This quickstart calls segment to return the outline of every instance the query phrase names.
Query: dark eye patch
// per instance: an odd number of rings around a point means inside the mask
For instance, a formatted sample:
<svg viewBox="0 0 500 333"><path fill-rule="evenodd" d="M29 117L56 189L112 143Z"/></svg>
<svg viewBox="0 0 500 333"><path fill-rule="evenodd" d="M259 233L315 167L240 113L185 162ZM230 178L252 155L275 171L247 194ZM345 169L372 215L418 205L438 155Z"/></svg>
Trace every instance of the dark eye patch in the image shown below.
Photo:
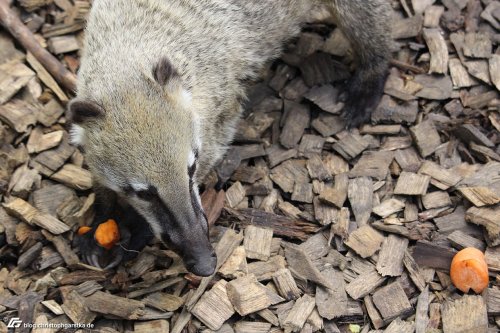
<svg viewBox="0 0 500 333"><path fill-rule="evenodd" d="M158 197L158 193L157 188L151 185L145 190L135 191L135 193L140 199L147 200L151 200Z"/></svg>

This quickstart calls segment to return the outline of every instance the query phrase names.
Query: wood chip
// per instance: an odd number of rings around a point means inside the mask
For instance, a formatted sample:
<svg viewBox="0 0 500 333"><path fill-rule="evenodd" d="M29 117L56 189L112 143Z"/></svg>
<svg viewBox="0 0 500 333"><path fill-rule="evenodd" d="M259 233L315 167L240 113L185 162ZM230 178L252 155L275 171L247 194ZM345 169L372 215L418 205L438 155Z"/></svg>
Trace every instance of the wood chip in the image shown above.
<svg viewBox="0 0 500 333"><path fill-rule="evenodd" d="M322 273L328 281L332 281L332 289L319 286L316 287L316 303L319 314L324 318L331 320L345 315L347 311L347 295L345 289L345 283L342 273L332 268L327 268Z"/></svg>
<svg viewBox="0 0 500 333"><path fill-rule="evenodd" d="M169 323L167 320L163 319L157 319L159 320L155 320L143 322L135 322L134 325L134 332L143 333L158 333L169 332Z"/></svg>
<svg viewBox="0 0 500 333"><path fill-rule="evenodd" d="M315 282L320 285L331 288L330 282L325 279L324 277L314 265L309 257L304 250L295 244L287 243L285 247L285 255L290 269L294 275L298 276L303 279Z"/></svg>
<svg viewBox="0 0 500 333"><path fill-rule="evenodd" d="M405 203L397 199L393 198L392 199L386 200L380 204L374 207L373 208L373 212L378 215L384 218L389 216L400 211L402 211L405 206Z"/></svg>
<svg viewBox="0 0 500 333"><path fill-rule="evenodd" d="M244 188L240 182L235 182L226 192L226 201L229 206L229 207L233 208L237 206L238 204L242 202L246 194Z"/></svg>
<svg viewBox="0 0 500 333"><path fill-rule="evenodd" d="M427 175L432 178L431 183L435 186L442 190L446 190L451 187L457 184L462 178L457 174L451 171L446 169L431 161L425 161L422 165L418 172L421 174Z"/></svg>
<svg viewBox="0 0 500 333"><path fill-rule="evenodd" d="M28 83L35 75L35 73L25 65L19 62L7 62L7 63L0 65L0 106L11 99L21 88L25 87Z"/></svg>
<svg viewBox="0 0 500 333"><path fill-rule="evenodd" d="M389 151L381 151L377 152L368 152L364 153L355 165L353 169L349 173L349 177L364 177L362 176L372 177L381 180L385 179L387 175L390 163L391 163L394 157L394 153Z"/></svg>
<svg viewBox="0 0 500 333"><path fill-rule="evenodd" d="M350 233L349 238L344 243L352 249L359 255L364 258L370 257L379 250L384 239L383 235L371 227L367 225L365 225Z"/></svg>
<svg viewBox="0 0 500 333"><path fill-rule="evenodd" d="M386 278L381 276L375 269L360 275L352 281L346 286L346 291L352 298L356 300L362 298L366 296L372 292L381 285L383 284Z"/></svg>
<svg viewBox="0 0 500 333"><path fill-rule="evenodd" d="M484 226L488 232L491 237L496 238L500 233L500 220L498 217L500 213L500 206L497 206L491 207L484 207L480 208L476 207L471 207L466 213L466 220L475 224Z"/></svg>
<svg viewBox="0 0 500 333"><path fill-rule="evenodd" d="M399 281L397 281L377 290L373 295L373 301L383 318L387 321L393 320L397 317L410 313L412 311L412 307Z"/></svg>
<svg viewBox="0 0 500 333"><path fill-rule="evenodd" d="M228 297L226 290L227 281L223 280L219 280L212 288L212 289L204 294L192 309L191 313L212 330L217 330L221 328L225 321L229 319L235 312L235 311Z"/></svg>
<svg viewBox="0 0 500 333"><path fill-rule="evenodd" d="M239 314L243 316L266 308L272 304L272 302L266 291L266 287L258 282L254 275L250 274L250 275L238 278L229 282L226 287L227 291L227 295L234 308Z"/></svg>
<svg viewBox="0 0 500 333"><path fill-rule="evenodd" d="M289 331L294 332L300 332L310 314L311 314L315 306L315 302L314 298L306 294L297 300L285 319L283 323L284 328Z"/></svg>
<svg viewBox="0 0 500 333"><path fill-rule="evenodd" d="M448 64L448 51L446 43L439 29L423 29L423 36L428 46L431 55L431 59L429 73L433 73L444 74L447 72Z"/></svg>
<svg viewBox="0 0 500 333"><path fill-rule="evenodd" d="M370 217L372 211L373 199L373 183L369 177L361 177L359 178L355 178L349 181L348 190L348 197L358 226L363 226L367 224Z"/></svg>
<svg viewBox="0 0 500 333"><path fill-rule="evenodd" d="M273 234L273 230L261 228L250 225L245 230L244 247L248 258L261 260L266 261L268 260L271 254L271 245Z"/></svg>
<svg viewBox="0 0 500 333"><path fill-rule="evenodd" d="M357 156L367 148L369 144L367 140L360 136L352 133L348 133L347 135L333 145L332 148L343 157L348 160L349 160Z"/></svg>
<svg viewBox="0 0 500 333"><path fill-rule="evenodd" d="M85 305L92 311L103 314L113 315L123 319L134 320L138 319L142 315L144 314L144 310L145 304L142 302L109 294L101 291L98 291L85 298Z"/></svg>
<svg viewBox="0 0 500 333"><path fill-rule="evenodd" d="M383 276L400 276L403 272L403 258L409 242L408 239L399 237L394 235L390 235L384 239L377 263L376 267L378 272Z"/></svg>
<svg viewBox="0 0 500 333"><path fill-rule="evenodd" d="M430 155L435 152L439 145L441 145L441 140L439 135L436 129L431 121L424 121L419 124L410 128L410 132L413 138L422 157L426 157Z"/></svg>
<svg viewBox="0 0 500 333"><path fill-rule="evenodd" d="M480 296L473 296L465 295L460 298L453 301L446 301L442 307L442 316L443 332L450 332L463 333L468 332L488 332L488 321L486 305L484 299Z"/></svg>
<svg viewBox="0 0 500 333"><path fill-rule="evenodd" d="M72 164L65 164L62 168L51 176L51 179L55 180L77 190L89 190L92 186L92 182L91 173L87 170Z"/></svg>
<svg viewBox="0 0 500 333"><path fill-rule="evenodd" d="M444 191L435 191L426 194L422 196L422 203L426 209L432 209L446 207L451 206L452 204L450 197L448 193Z"/></svg>
<svg viewBox="0 0 500 333"><path fill-rule="evenodd" d="M301 138L305 128L309 127L310 116L310 112L308 107L304 105L296 103L291 101L285 100L285 114L287 115L280 137L280 142L284 147L288 148L292 148L296 147L298 143Z"/></svg>
<svg viewBox="0 0 500 333"><path fill-rule="evenodd" d="M283 268L276 272L273 276L273 281L280 295L284 298L289 301L299 298L301 293L297 286L293 277L289 269Z"/></svg>

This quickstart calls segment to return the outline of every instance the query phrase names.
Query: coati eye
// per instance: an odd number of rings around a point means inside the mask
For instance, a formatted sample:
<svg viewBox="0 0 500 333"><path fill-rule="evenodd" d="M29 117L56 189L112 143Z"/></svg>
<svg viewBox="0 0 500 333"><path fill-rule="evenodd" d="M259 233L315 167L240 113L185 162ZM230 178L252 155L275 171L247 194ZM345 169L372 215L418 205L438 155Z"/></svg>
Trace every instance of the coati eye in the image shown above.
<svg viewBox="0 0 500 333"><path fill-rule="evenodd" d="M147 200L151 200L157 197L158 196L158 192L155 186L150 186L145 190L143 190L135 191L135 193L140 199Z"/></svg>

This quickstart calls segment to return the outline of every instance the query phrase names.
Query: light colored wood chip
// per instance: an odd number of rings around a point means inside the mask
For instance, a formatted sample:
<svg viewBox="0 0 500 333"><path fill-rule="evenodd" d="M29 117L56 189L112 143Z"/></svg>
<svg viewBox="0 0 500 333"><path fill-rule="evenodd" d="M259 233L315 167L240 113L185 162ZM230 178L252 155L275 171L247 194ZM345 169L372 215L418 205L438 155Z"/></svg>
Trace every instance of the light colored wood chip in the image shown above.
<svg viewBox="0 0 500 333"><path fill-rule="evenodd" d="M271 245L273 233L273 230L271 229L262 228L250 225L245 229L244 246L246 253L247 258L258 259L263 261L267 261L271 254Z"/></svg>
<svg viewBox="0 0 500 333"><path fill-rule="evenodd" d="M217 330L221 328L225 321L229 319L235 312L235 311L228 297L226 289L227 281L223 280L219 280L212 288L212 289L205 293L196 304L191 311L191 313L212 330Z"/></svg>
<svg viewBox="0 0 500 333"><path fill-rule="evenodd" d="M409 242L407 238L399 237L395 235L390 235L384 239L377 263L376 267L378 272L383 276L400 276L403 272L403 258Z"/></svg>
<svg viewBox="0 0 500 333"><path fill-rule="evenodd" d="M486 333L488 330L488 321L486 304L484 298L480 296L473 296L465 295L453 301L447 301L443 304L441 309L442 313L442 323L444 332L464 333L469 332Z"/></svg>

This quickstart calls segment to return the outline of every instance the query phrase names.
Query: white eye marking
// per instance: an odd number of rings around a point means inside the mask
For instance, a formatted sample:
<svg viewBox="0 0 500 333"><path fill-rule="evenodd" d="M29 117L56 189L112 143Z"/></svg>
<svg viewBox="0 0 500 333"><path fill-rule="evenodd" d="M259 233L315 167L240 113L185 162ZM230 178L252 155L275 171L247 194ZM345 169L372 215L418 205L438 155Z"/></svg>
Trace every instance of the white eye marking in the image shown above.
<svg viewBox="0 0 500 333"><path fill-rule="evenodd" d="M181 92L181 100L184 105L190 105L192 101L192 97L191 93L187 90L186 89L182 89Z"/></svg>
<svg viewBox="0 0 500 333"><path fill-rule="evenodd" d="M76 124L72 124L70 131L70 143L77 146L82 145L84 140L85 130L80 126Z"/></svg>
<svg viewBox="0 0 500 333"><path fill-rule="evenodd" d="M195 155L193 151L190 151L188 158L188 166L191 167L195 162Z"/></svg>
<svg viewBox="0 0 500 333"><path fill-rule="evenodd" d="M131 180L130 185L134 190L135 191L144 191L148 189L150 185L136 181L132 181Z"/></svg>

